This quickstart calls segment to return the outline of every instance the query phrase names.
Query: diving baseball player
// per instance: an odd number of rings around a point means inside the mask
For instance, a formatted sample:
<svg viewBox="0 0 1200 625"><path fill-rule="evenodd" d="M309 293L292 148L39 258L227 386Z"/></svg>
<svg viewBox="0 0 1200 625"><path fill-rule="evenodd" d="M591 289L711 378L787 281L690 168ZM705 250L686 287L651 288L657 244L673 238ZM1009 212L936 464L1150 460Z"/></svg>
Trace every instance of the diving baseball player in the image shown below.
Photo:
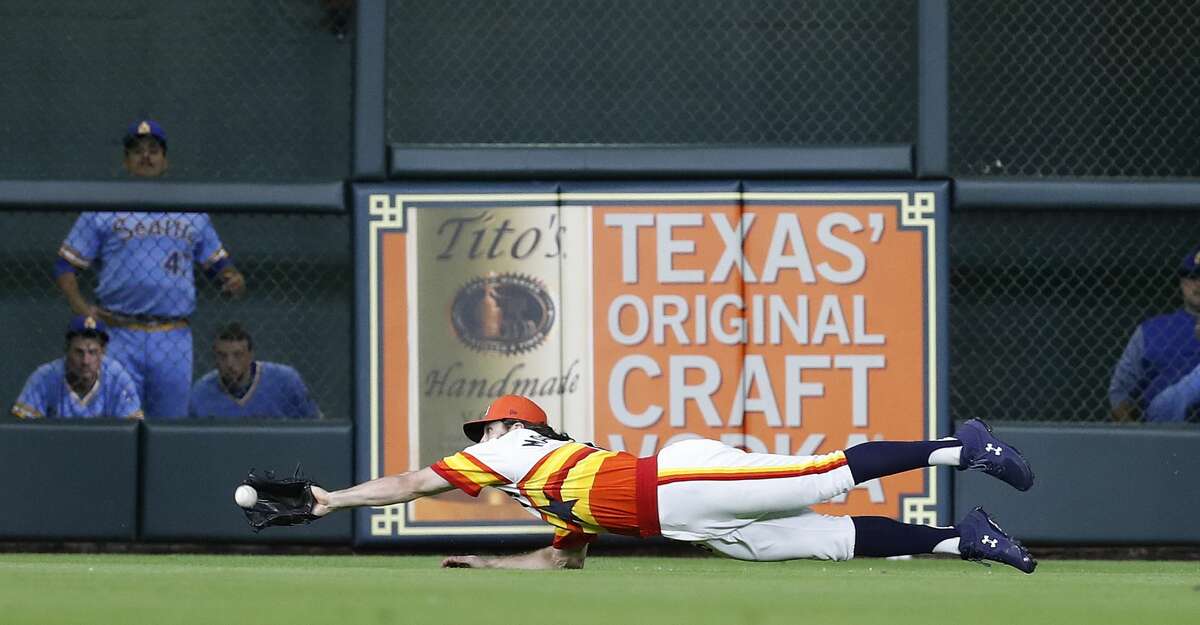
<svg viewBox="0 0 1200 625"><path fill-rule="evenodd" d="M769 561L808 558L844 560L857 556L888 556L928 553L955 554L966 560L994 560L1032 574L1037 564L1028 551L1004 532L978 507L952 528L905 524L883 517L826 516L814 512L808 507L848 491L855 485L882 476L935 464L980 470L1024 491L1032 486L1034 476L1023 456L977 420L966 421L951 438L936 441L870 442L816 457L749 453L713 440L687 440L668 445L656 456L641 458L580 443L547 427L544 411L528 398L510 395L495 399L481 419L464 424L464 433L476 444L420 470L375 479L344 490L329 492L313 484L302 510L284 506L288 523L314 519L341 508L397 504L457 488L473 496L488 486L498 489L556 529L552 546L528 554L500 557L461 556L445 558L442 566L482 568L582 568L588 543L603 531L640 537L658 536L694 543L726 556L744 560ZM268 523L281 504L267 500L262 510L247 513L258 526Z"/></svg>
<svg viewBox="0 0 1200 625"><path fill-rule="evenodd" d="M94 317L76 316L67 324L65 356L42 365L31 374L12 409L12 414L19 418L97 418L101 417L142 418L142 412L134 383L119 362L105 356L105 347L109 339L104 322Z"/></svg>
<svg viewBox="0 0 1200 625"><path fill-rule="evenodd" d="M80 215L59 249L55 270L56 281L75 313L103 318L111 328L110 356L121 362L135 382L148 418L181 418L187 416L188 392L192 382L193 348L189 318L195 307L194 265L199 265L210 278L220 278L223 291L238 297L244 292L244 277L233 265L207 214L159 212L88 212ZM145 120L131 124L124 141L124 167L135 177L156 178L167 170L166 135L156 122ZM94 267L99 273L95 305L83 297L75 273Z"/></svg>

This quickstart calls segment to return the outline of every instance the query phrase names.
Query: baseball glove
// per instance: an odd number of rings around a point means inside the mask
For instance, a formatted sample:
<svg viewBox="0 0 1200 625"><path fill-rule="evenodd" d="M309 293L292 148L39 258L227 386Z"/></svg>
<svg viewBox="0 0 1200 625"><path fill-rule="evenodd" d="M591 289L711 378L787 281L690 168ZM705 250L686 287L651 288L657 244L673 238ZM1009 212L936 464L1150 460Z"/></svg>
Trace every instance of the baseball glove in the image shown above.
<svg viewBox="0 0 1200 625"><path fill-rule="evenodd" d="M277 479L273 471L267 471L260 477L252 468L247 477L242 483L253 487L257 493L257 500L252 507L242 509L248 521L255 533L268 526L287 526L305 524L319 518L311 513L315 502L311 491L312 481L301 476L299 466L293 477Z"/></svg>

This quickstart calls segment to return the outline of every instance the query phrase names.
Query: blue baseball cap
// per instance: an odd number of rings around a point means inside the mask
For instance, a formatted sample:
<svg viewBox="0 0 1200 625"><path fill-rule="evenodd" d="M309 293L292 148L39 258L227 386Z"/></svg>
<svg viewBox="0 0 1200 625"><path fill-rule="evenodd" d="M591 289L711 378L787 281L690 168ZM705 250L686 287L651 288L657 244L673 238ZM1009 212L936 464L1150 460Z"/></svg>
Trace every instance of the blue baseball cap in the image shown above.
<svg viewBox="0 0 1200 625"><path fill-rule="evenodd" d="M1183 258L1180 268L1180 277L1200 278L1200 248L1197 248Z"/></svg>
<svg viewBox="0 0 1200 625"><path fill-rule="evenodd" d="M107 343L109 339L106 325L102 320L97 317L89 315L76 315L70 320L67 327L66 337L68 341L75 336L90 336L100 338L103 343Z"/></svg>
<svg viewBox="0 0 1200 625"><path fill-rule="evenodd" d="M123 141L124 145L127 147L142 137L147 136L152 136L165 148L167 144L167 140L165 132L159 123L148 119L144 119L133 122L128 128Z"/></svg>

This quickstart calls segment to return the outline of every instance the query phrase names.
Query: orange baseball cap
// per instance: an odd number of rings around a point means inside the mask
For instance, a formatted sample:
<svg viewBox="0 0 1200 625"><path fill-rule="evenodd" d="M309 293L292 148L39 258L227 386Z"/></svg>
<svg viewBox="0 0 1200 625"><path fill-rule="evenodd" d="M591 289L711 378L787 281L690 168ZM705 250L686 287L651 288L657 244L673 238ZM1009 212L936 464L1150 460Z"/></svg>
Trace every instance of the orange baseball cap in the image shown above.
<svg viewBox="0 0 1200 625"><path fill-rule="evenodd" d="M547 424L547 417L543 410L535 403L526 397L515 395L504 395L493 401L482 418L464 423L463 428L464 433L471 440L478 443L481 439L487 423L505 419L515 419L534 424Z"/></svg>

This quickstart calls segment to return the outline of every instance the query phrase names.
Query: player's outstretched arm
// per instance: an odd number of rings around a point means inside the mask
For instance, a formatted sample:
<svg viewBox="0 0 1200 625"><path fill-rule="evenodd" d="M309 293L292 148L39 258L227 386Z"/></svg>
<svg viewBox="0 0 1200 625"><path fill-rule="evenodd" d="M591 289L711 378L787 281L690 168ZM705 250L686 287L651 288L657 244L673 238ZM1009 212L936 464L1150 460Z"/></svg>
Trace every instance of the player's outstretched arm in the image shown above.
<svg viewBox="0 0 1200 625"><path fill-rule="evenodd" d="M337 509L365 506L381 506L408 502L423 497L445 492L454 488L451 484L427 466L417 471L382 477L345 489L331 492L314 485L310 488L315 501L312 512L315 516L323 516Z"/></svg>
<svg viewBox="0 0 1200 625"><path fill-rule="evenodd" d="M559 549L551 546L528 553L509 556L496 556L490 557L473 555L448 557L443 560L442 568L486 568L540 570L555 569L583 569L586 554L587 544L573 549Z"/></svg>

